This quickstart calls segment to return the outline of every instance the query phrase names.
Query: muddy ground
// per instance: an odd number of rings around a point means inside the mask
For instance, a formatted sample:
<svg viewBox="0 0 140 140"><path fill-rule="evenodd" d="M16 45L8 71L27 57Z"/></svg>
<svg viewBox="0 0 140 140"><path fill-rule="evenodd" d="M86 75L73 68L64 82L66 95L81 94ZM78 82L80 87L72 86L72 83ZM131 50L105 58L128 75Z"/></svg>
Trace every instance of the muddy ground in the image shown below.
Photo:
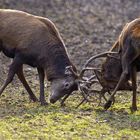
<svg viewBox="0 0 140 140"><path fill-rule="evenodd" d="M71 58L74 64L80 69L81 67L88 58L93 55L108 50L112 45L118 36L124 25L128 22L140 16L140 0L128 0L130 1L124 0L86 0L18 0L20 1L14 0L0 0L0 8L4 8L15 9L26 11L33 14L42 16L47 17L55 23L59 30L61 34L68 49ZM6 59L2 53L0 56L0 75L1 75L0 79L1 83L5 78L5 74L7 71L7 67L12 60ZM33 70L29 67L26 71L26 75L29 79L32 78L36 79L38 77L34 77L31 75L36 75L36 70Z"/></svg>

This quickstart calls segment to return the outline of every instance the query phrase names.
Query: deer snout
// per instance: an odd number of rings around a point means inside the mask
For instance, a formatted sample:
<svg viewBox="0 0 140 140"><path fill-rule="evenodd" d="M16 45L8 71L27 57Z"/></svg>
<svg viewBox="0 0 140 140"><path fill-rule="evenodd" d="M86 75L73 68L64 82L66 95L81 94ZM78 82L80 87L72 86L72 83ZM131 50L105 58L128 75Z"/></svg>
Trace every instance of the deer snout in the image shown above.
<svg viewBox="0 0 140 140"><path fill-rule="evenodd" d="M51 95L49 100L51 101L49 102L54 104L57 100L59 100L61 97L56 94L53 94Z"/></svg>
<svg viewBox="0 0 140 140"><path fill-rule="evenodd" d="M53 103L53 105L56 101L52 98L50 98L50 103Z"/></svg>

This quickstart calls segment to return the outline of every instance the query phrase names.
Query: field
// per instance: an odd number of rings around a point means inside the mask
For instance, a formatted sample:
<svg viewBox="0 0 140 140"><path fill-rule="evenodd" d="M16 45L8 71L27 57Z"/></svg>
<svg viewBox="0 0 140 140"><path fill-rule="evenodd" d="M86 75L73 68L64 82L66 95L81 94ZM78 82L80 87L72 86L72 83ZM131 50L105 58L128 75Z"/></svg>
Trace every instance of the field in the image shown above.
<svg viewBox="0 0 140 140"><path fill-rule="evenodd" d="M84 139L91 140L95 139L100 140L100 139L107 140L120 140L124 139L137 140L140 138L140 98L139 96L138 107L139 111L133 114L130 111L129 107L131 106L130 101L131 97L131 93L119 93L116 99L116 103L112 107L110 110L106 111L101 107L97 106L96 102L92 104L85 104L81 105L77 110L76 106L82 98L77 93L69 98L66 103L66 107L60 107L59 102L54 105L42 106L38 103L34 103L30 102L26 93L21 86L14 90L11 85L9 90L4 93L0 99L0 140L20 140L24 139L31 140L33 139L36 140L82 140Z"/></svg>
<svg viewBox="0 0 140 140"><path fill-rule="evenodd" d="M16 77L11 84L6 89L0 98L0 140L85 140L139 140L140 138L140 94L139 92L137 101L138 107L138 111L132 114L130 110L132 94L133 93L124 91L117 94L115 103L108 111L104 111L103 104L98 107L98 99L91 104L83 104L78 108L76 108L77 104L81 101L81 95L77 92L68 99L65 107L60 107L60 103L50 104L47 106L42 106L38 103L34 103L29 100L27 93L20 83ZM4 8L22 10L37 15L47 17L55 23L60 32L68 50L68 52L72 61L76 66L79 71L87 59L96 54L109 50L115 41L126 23L140 16L140 1L136 0L82 0L32 0L0 0L0 8ZM37 97L39 97L39 88L38 75L35 69L25 65L24 70L27 79ZM1 52L0 57L0 86L4 82L7 72L11 60L6 57ZM50 91L45 87L45 93L47 97ZM140 77L138 77L138 87L140 82ZM99 65L98 60L94 65ZM140 91L139 87L137 91Z"/></svg>

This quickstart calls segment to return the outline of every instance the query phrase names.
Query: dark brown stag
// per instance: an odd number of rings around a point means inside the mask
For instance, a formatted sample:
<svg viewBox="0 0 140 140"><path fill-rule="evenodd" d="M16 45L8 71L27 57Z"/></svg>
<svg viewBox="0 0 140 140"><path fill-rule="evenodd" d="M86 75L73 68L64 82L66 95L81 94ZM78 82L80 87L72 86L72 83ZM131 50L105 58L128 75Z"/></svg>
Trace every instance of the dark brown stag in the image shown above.
<svg viewBox="0 0 140 140"><path fill-rule="evenodd" d="M72 92L77 89L76 77L72 73L66 74L65 71L67 66L72 66L73 71L76 73L76 69L71 62L68 56L65 46L61 37L57 29L53 23L49 19L32 15L21 11L13 10L5 10L1 9L0 12L0 49L7 57L14 58L9 70L7 78L5 82L0 90L0 96L4 90L7 86L12 80L15 74L17 74L20 80L27 91L29 95L31 100L38 101L36 97L33 93L25 79L23 72L23 64L27 64L33 67L36 67L38 71L40 82L40 101L42 105L47 104L45 100L44 89L44 77L46 76L51 83L51 91L50 102L53 103L57 101L60 98L71 93Z"/></svg>
<svg viewBox="0 0 140 140"><path fill-rule="evenodd" d="M118 39L118 43L117 44L119 52L120 59L121 61L122 71L119 77L120 77L116 86L114 90L109 99L105 105L105 109L107 109L111 106L112 102L112 98L113 99L115 95L117 90L121 87L122 84L127 82L130 78L132 82L133 97L132 100L132 111L136 111L137 110L136 95L136 88L137 90L136 81L136 75L139 70L140 72L140 19L136 19L131 22L127 24L126 25L123 29ZM110 59L106 60L109 61L109 60Z"/></svg>
<svg viewBox="0 0 140 140"><path fill-rule="evenodd" d="M131 110L134 111L138 110L137 109L136 96L136 88L137 90L136 81L136 75L139 70L140 72L140 19L135 19L135 20L127 24L126 25L123 29L118 39L113 46L110 51L115 51L119 53L109 54L108 54L106 59L104 63L103 62L101 71L95 71L95 74L98 79L100 83L103 87L103 94L108 91L113 90L113 92L104 107L107 110L111 105L114 99L114 97L117 91L120 90L133 90L132 106ZM95 57L91 57L90 60L87 61L87 66L91 60L92 61L93 61ZM132 84L130 84L129 80L131 80ZM98 55L99 57L101 56L99 55Z"/></svg>
<svg viewBox="0 0 140 140"><path fill-rule="evenodd" d="M96 75L97 79L98 77L99 82L103 88L102 89L100 93L100 99L103 96L106 101L108 100L105 98L105 94L107 91L110 95L112 90L113 91L117 84L119 80L120 76L122 72L122 68L120 54L118 53L119 48L118 39L110 50L110 52L118 52L116 53L112 54L108 54L106 57L105 61L103 62L101 67L101 71L95 71ZM125 81L127 82L122 83L118 89L119 90L132 90L132 86L130 81Z"/></svg>
<svg viewBox="0 0 140 140"><path fill-rule="evenodd" d="M94 71L96 76L103 88L100 93L101 96L106 97L103 95L107 92L108 92L112 95L111 96L105 105L105 109L108 109L111 105L114 99L114 96L118 90L133 90L132 107L132 111L136 111L137 110L136 99L136 72L140 71L140 48L140 23L140 19L137 19L127 24L126 25L122 31L118 39L110 50L109 52L117 52L115 53L104 55L108 57L106 59L103 63L102 66L101 71L97 70ZM85 65L88 66L89 63L102 55L98 54L97 57L93 56L87 61ZM114 92L111 94L110 90Z"/></svg>

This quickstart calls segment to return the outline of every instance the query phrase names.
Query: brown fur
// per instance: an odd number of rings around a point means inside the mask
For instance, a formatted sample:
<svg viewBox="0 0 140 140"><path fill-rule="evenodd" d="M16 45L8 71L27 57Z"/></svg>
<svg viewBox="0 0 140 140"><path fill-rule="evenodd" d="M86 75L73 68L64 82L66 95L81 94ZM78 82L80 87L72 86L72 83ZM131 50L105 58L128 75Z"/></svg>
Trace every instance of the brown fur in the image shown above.
<svg viewBox="0 0 140 140"><path fill-rule="evenodd" d="M41 89L41 95L40 99L42 103L42 105L45 101L44 96L44 74L47 76L48 80L65 77L65 67L71 65L73 65L72 64L69 59L65 45L55 25L49 19L37 16L32 15L25 12L14 10L6 10L0 9L0 49L5 55L9 57L14 58L13 61L14 60L9 71L8 77L5 83L0 92L0 94L2 93L5 88L11 81L15 73L18 73L19 69L23 64L27 64L37 68L39 73ZM26 84L26 88L28 89L27 85L27 81ZM21 72L20 75L22 72L22 67L21 70L20 68ZM30 94L31 91L28 90ZM25 80L21 82L25 82ZM22 76L23 78L23 73Z"/></svg>
<svg viewBox="0 0 140 140"><path fill-rule="evenodd" d="M119 41L117 40L113 45L111 49L108 51L115 51L119 52Z"/></svg>
<svg viewBox="0 0 140 140"><path fill-rule="evenodd" d="M132 31L132 36L136 38L140 38L140 25L136 26Z"/></svg>
<svg viewBox="0 0 140 140"><path fill-rule="evenodd" d="M117 84L119 80L120 76L122 72L122 69L120 55L118 54L111 54L113 55L109 55L103 63L102 65L101 76L100 76L102 83L103 86L108 89L113 90ZM129 85L131 84L127 82L125 83L123 83L118 90L130 90L133 88ZM110 50L110 51L119 52L119 41L117 40L114 44Z"/></svg>
<svg viewBox="0 0 140 140"><path fill-rule="evenodd" d="M0 33L1 31L0 37L3 41L3 43L6 39L6 42L9 41L9 43L6 43L10 46L8 47L24 47L24 49L26 44L28 43L29 44L32 40L33 42L33 38L35 39L39 39L34 41L40 41L40 38L43 42L43 40L46 36L48 44L49 43L52 43L48 45L58 44L63 41L62 40L57 29L52 22L51 23L48 19L35 16L32 15L24 12L13 10L0 10ZM39 37L43 37L41 38ZM42 22L43 21L45 22Z"/></svg>
<svg viewBox="0 0 140 140"><path fill-rule="evenodd" d="M126 24L121 33L118 39L118 46L120 51L119 51L121 63L122 71L118 77L120 77L116 86L111 96L105 106L105 109L108 109L111 105L111 103L117 90L125 83L130 79L132 80L133 100L132 98L132 111L136 111L137 110L136 99L136 72L140 71L140 18L138 18L127 24ZM111 58L106 61L110 62L109 61ZM117 68L120 69L120 66ZM117 69L116 70L117 72Z"/></svg>

